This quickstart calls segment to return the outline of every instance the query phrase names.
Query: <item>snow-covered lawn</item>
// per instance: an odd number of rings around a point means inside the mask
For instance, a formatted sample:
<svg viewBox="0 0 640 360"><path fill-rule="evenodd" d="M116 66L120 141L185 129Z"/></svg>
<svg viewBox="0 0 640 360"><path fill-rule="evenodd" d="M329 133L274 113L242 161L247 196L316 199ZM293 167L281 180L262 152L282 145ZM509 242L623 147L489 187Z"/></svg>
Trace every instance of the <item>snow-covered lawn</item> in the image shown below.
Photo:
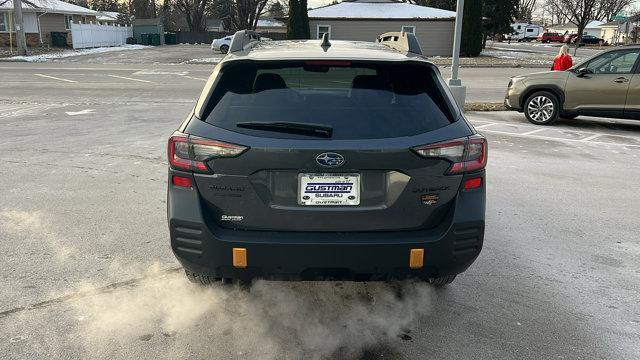
<svg viewBox="0 0 640 360"><path fill-rule="evenodd" d="M134 50L146 48L149 46L128 44L116 47L104 47L74 50L65 50L57 52L27 56L14 56L5 58L2 60L34 62L45 62L51 59L57 59L70 57L84 55L117 51Z"/></svg>

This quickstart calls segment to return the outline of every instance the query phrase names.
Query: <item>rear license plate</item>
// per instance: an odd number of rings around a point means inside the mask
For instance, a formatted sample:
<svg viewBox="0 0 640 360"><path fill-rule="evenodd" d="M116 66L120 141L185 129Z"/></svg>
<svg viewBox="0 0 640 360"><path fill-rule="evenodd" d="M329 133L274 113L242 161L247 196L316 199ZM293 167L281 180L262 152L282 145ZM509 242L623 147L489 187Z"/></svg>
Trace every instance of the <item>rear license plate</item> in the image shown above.
<svg viewBox="0 0 640 360"><path fill-rule="evenodd" d="M352 206L359 205L360 201L360 174L324 174L301 173L298 177L299 182L298 201L299 205L314 206Z"/></svg>

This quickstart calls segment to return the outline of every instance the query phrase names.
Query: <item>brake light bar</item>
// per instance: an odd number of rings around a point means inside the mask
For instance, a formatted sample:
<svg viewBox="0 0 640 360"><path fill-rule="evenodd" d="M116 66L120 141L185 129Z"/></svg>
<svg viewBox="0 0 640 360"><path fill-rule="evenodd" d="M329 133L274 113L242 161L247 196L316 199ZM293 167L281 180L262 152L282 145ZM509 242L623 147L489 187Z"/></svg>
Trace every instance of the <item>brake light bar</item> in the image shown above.
<svg viewBox="0 0 640 360"><path fill-rule="evenodd" d="M187 135L176 131L169 139L167 149L169 165L173 168L183 170L198 172L208 172L209 170L205 162L214 158L226 158L238 156L248 149L248 147Z"/></svg>
<svg viewBox="0 0 640 360"><path fill-rule="evenodd" d="M437 143L417 147L412 149L415 152L420 156L426 158L441 158L452 162L451 167L447 170L446 174L458 174L480 170L486 166L488 153L487 142L483 136L477 134L468 137Z"/></svg>
<svg viewBox="0 0 640 360"><path fill-rule="evenodd" d="M342 66L346 67L351 66L352 62L347 60L309 60L304 62L305 65L316 66L338 66L336 67Z"/></svg>

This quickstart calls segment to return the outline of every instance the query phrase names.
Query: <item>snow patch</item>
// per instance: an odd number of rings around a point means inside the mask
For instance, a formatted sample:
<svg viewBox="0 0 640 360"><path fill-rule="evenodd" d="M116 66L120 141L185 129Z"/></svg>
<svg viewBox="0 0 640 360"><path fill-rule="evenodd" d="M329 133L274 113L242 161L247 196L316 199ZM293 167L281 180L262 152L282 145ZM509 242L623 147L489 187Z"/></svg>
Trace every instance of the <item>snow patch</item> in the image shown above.
<svg viewBox="0 0 640 360"><path fill-rule="evenodd" d="M312 19L317 18L374 18L387 19L391 18L406 19L450 19L455 18L456 13L451 11L399 2L372 3L356 2L343 2L336 4L309 10L308 17Z"/></svg>
<svg viewBox="0 0 640 360"><path fill-rule="evenodd" d="M30 62L45 62L52 59L57 59L85 55L103 53L116 51L133 50L146 48L149 46L129 44L117 47L104 47L75 50L66 50L52 53L27 56L16 56L5 58L8 60L14 60Z"/></svg>
<svg viewBox="0 0 640 360"><path fill-rule="evenodd" d="M222 59L224 57L211 57L209 58L201 58L188 60L181 63L182 64L215 64L219 63Z"/></svg>

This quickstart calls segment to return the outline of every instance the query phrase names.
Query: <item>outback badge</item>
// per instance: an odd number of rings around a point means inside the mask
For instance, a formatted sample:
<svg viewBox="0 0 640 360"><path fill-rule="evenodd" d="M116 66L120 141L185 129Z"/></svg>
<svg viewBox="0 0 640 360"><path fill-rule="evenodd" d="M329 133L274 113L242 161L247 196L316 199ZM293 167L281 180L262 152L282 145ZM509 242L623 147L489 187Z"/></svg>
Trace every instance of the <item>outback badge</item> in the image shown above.
<svg viewBox="0 0 640 360"><path fill-rule="evenodd" d="M436 194L424 194L422 195L421 196L421 202L423 205L427 205L429 206L433 205L437 203L439 199L439 196Z"/></svg>

